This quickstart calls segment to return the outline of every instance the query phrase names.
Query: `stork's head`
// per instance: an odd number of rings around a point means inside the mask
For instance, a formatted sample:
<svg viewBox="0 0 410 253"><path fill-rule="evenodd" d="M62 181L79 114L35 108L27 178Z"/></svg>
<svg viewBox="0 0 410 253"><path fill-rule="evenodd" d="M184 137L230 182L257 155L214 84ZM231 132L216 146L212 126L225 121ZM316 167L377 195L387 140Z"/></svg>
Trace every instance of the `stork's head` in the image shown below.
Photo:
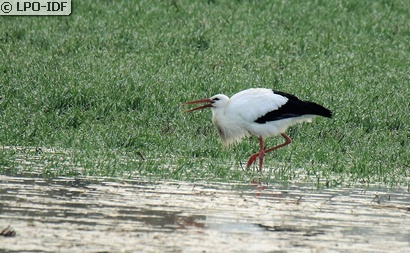
<svg viewBox="0 0 410 253"><path fill-rule="evenodd" d="M187 104L206 103L208 104L206 104L186 111L186 112L190 112L210 107L213 109L222 108L226 106L229 101L229 97L226 97L228 96L221 94L219 94L207 99L202 99L184 103Z"/></svg>

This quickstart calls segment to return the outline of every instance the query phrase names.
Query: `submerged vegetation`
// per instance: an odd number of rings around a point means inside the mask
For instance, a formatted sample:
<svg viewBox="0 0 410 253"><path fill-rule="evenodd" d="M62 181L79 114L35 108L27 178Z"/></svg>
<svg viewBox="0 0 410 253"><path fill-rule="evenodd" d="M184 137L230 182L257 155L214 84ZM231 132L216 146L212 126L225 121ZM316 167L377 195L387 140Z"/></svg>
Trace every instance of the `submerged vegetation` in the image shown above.
<svg viewBox="0 0 410 253"><path fill-rule="evenodd" d="M25 174L34 172L47 176L66 176L91 175L131 177L141 176L190 180L236 181L249 180L256 173L242 169L242 164L257 148L257 141L253 137L229 149L222 148L210 120L210 112L184 114L183 102L220 93L230 95L249 87L266 87L295 94L302 99L316 101L334 111L333 119L316 119L313 123L293 127L288 133L295 141L290 145L266 156L266 171L260 176L267 180L312 182L327 186L342 184L374 183L392 186L409 185L410 169L410 71L408 61L410 57L410 7L405 0L395 1L197 1L178 0L174 1L116 1L100 3L89 1L74 2L71 16L16 17L2 16L0 24L0 146L0 174ZM269 138L266 145L274 145L281 138Z"/></svg>

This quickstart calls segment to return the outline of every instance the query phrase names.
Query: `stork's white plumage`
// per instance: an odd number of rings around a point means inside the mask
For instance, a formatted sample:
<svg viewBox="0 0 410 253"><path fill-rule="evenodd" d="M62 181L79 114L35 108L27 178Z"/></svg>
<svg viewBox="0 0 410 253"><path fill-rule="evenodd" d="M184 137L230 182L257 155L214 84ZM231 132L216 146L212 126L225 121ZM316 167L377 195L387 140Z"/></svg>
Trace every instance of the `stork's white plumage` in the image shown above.
<svg viewBox="0 0 410 253"><path fill-rule="evenodd" d="M251 134L258 136L260 143L260 149L258 153L252 155L248 160L247 167L250 167L259 156L259 168L261 171L263 164L263 158L266 153L289 144L291 141L290 137L285 134L286 129L295 124L305 122L310 122L316 116L332 117L332 112L324 107L315 103L298 99L296 96L286 93L263 88L251 88L235 94L230 98L225 95L221 94L216 95L208 99L201 99L185 103L185 104L208 103L199 107L188 110L189 112L210 107L213 115L212 120L217 129L223 144L228 145L234 143ZM285 142L272 148L265 149L263 143L263 138L280 134L285 138Z"/></svg>

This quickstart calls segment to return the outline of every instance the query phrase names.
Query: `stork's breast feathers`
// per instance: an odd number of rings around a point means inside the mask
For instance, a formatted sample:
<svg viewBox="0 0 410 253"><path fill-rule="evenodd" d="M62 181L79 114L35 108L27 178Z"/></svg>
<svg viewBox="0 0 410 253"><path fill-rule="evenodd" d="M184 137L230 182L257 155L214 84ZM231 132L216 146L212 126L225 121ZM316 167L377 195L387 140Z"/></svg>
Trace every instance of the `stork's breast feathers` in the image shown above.
<svg viewBox="0 0 410 253"><path fill-rule="evenodd" d="M249 135L249 132L239 124L238 123L240 122L230 121L223 117L213 117L213 122L224 146L229 146L227 145L233 144L237 142L248 135Z"/></svg>

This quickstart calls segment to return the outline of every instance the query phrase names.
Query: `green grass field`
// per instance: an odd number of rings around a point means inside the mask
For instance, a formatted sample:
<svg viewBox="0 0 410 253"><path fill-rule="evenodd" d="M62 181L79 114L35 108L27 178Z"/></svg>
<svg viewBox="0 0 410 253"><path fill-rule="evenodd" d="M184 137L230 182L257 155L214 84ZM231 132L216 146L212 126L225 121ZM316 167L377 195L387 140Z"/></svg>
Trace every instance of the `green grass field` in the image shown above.
<svg viewBox="0 0 410 253"><path fill-rule="evenodd" d="M265 87L292 93L302 98L322 104L335 112L332 119L317 118L313 123L292 127L288 132L295 142L265 157L267 172L261 175L266 180L308 182L324 186L361 183L393 186L410 184L410 6L406 0L328 1L246 1L210 0L206 1L171 0L163 1L74 1L71 16L0 16L0 146L0 173L29 175L33 172L47 177L84 175L163 178L184 180L247 181L255 174L240 168L258 148L257 138L250 138L229 149L222 148L211 122L211 111L184 114L183 102L223 93L229 95L251 87ZM268 146L282 141L281 136L267 139Z"/></svg>

